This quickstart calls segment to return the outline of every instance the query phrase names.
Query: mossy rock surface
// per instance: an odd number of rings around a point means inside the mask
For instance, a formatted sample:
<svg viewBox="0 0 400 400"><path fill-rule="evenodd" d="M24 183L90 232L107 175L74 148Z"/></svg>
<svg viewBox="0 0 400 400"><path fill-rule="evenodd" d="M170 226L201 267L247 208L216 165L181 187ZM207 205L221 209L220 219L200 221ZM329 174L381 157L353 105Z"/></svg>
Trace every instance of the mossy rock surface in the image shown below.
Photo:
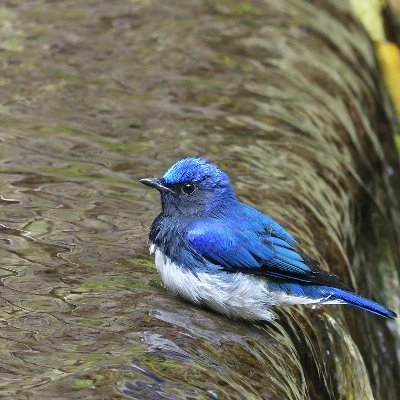
<svg viewBox="0 0 400 400"><path fill-rule="evenodd" d="M158 399L162 396L172 399L400 399L398 350L399 322L386 321L360 311L339 306L277 310L278 319L269 323L253 324L234 321L189 304L164 290L148 251L148 229L159 210L159 197L137 182L140 177L157 176L180 157L203 155L229 172L238 196L279 221L292 232L311 256L320 260L322 267L342 276L347 285L399 312L400 172L393 137L397 126L378 72L373 46L346 1L270 0L57 1L41 0L30 2L9 1L0 3L1 178L1 324L1 397L13 399Z"/></svg>

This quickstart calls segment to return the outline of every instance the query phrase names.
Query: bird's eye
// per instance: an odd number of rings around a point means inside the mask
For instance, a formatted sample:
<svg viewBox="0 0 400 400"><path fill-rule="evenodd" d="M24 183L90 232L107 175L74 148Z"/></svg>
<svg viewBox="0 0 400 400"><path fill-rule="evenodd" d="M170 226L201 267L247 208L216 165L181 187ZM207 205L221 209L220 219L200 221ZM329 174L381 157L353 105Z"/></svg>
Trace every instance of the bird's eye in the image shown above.
<svg viewBox="0 0 400 400"><path fill-rule="evenodd" d="M183 184L182 189L182 190L184 193L189 195L193 193L195 189L195 185L192 183L185 183L187 184Z"/></svg>

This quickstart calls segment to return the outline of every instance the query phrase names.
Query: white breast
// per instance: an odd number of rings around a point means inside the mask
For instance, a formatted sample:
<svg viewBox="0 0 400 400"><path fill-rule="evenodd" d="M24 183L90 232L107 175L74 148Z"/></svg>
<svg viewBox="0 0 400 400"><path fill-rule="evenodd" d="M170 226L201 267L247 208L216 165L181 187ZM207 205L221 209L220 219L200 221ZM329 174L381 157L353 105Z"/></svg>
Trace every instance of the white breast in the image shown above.
<svg viewBox="0 0 400 400"><path fill-rule="evenodd" d="M274 314L268 308L274 305L285 305L319 303L324 300L289 295L283 292L271 291L267 279L260 277L246 274L221 272L217 273L197 272L193 274L189 269L174 263L152 244L150 248L151 254L155 253L155 263L165 286L173 292L196 304L202 304L216 311L232 317L253 320L270 320L274 318Z"/></svg>

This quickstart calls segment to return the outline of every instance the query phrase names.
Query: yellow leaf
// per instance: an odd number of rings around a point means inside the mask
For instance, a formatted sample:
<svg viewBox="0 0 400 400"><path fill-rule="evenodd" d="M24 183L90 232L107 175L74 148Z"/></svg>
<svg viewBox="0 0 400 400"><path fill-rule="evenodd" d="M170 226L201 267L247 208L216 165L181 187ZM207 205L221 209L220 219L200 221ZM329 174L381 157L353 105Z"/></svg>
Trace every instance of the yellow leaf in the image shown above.
<svg viewBox="0 0 400 400"><path fill-rule="evenodd" d="M400 115L400 51L398 47L394 43L390 42L382 42L377 44L377 51L378 57L380 62L386 85L391 95L397 114Z"/></svg>
<svg viewBox="0 0 400 400"><path fill-rule="evenodd" d="M385 3L383 0L351 0L352 5L354 14L357 16L368 32L371 38L375 41L381 41L385 40L385 36L383 24L382 13L382 9Z"/></svg>

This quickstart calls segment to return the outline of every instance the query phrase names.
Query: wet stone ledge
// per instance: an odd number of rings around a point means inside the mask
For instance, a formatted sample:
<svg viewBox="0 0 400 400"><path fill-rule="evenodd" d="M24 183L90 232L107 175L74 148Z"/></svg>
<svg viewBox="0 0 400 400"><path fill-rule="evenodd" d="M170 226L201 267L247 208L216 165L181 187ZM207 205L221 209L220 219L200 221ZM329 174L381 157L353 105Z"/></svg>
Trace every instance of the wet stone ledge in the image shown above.
<svg viewBox="0 0 400 400"><path fill-rule="evenodd" d="M41 0L27 3L11 0L0 4L1 178L1 243L0 395L10 399L252 399L399 399L399 324L345 307L296 307L277 311L278 318L270 323L252 324L234 321L184 302L164 290L147 249L148 228L159 209L159 199L136 182L139 177L158 175L175 160L188 155L203 155L229 171L239 197L280 221L301 241L304 249L327 269L342 276L347 285L399 312L400 170L393 143L393 112L382 86L373 49L366 33L353 17L348 1L268 0L59 1Z"/></svg>

